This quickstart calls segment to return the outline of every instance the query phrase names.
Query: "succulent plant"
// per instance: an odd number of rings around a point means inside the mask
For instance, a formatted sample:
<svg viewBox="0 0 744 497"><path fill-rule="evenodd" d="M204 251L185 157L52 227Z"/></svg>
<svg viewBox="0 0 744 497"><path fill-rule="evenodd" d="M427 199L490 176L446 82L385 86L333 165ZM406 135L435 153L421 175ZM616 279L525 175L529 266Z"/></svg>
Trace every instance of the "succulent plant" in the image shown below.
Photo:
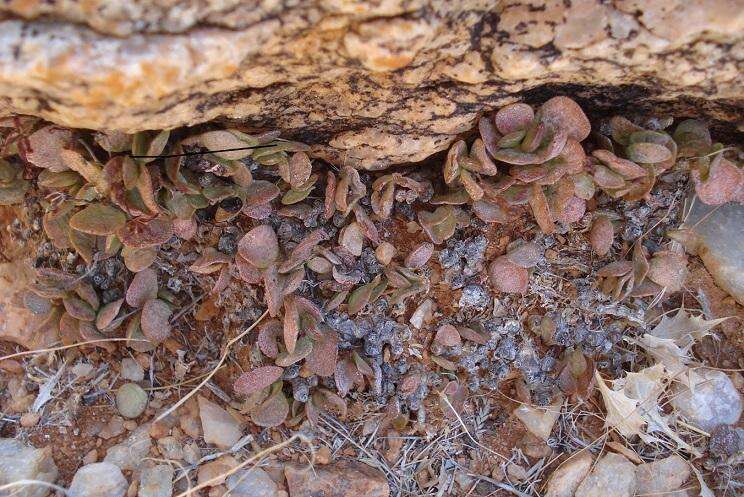
<svg viewBox="0 0 744 497"><path fill-rule="evenodd" d="M461 186L473 200L479 200L484 196L484 191L480 184L480 176L493 176L499 171L488 155L482 139L475 139L468 154L466 143L462 140L455 142L451 147L448 153L443 170L444 180L447 185L454 186Z"/></svg>

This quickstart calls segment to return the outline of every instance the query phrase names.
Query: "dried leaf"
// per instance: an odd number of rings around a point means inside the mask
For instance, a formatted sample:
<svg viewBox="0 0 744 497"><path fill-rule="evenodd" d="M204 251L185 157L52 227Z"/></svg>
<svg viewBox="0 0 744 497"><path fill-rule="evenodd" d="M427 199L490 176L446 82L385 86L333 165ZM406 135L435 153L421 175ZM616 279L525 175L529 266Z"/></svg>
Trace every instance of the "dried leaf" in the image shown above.
<svg viewBox="0 0 744 497"><path fill-rule="evenodd" d="M666 288L667 293L673 293L682 289L687 274L686 257L677 253L666 251L661 251L654 254L649 263L649 268L647 278L661 286Z"/></svg>
<svg viewBox="0 0 744 497"><path fill-rule="evenodd" d="M633 270L633 264L629 261L615 261L603 267L597 271L597 275L601 277L607 277L612 276L616 277L624 275L628 273Z"/></svg>
<svg viewBox="0 0 744 497"><path fill-rule="evenodd" d="M707 336L712 328L727 320L729 318L720 318L711 320L707 320L700 315L691 315L684 309L680 308L676 314L671 318L666 315L663 316L661 322L649 332L651 335L659 338L672 339L681 346L686 346Z"/></svg>
<svg viewBox="0 0 744 497"><path fill-rule="evenodd" d="M65 149L60 152L61 157L66 166L84 177L87 182L94 186L99 193L104 194L109 191L109 184L104 175L101 166L85 159L82 155L75 151Z"/></svg>
<svg viewBox="0 0 744 497"><path fill-rule="evenodd" d="M595 371L595 378L599 389L602 395L607 413L605 420L605 426L608 428L615 428L622 436L630 438L636 435L642 435L646 422L641 415L639 410L638 401L630 398L622 391L611 390L606 384L597 371Z"/></svg>
<svg viewBox="0 0 744 497"><path fill-rule="evenodd" d="M169 322L172 312L170 306L164 301L157 299L151 299L144 303L141 315L141 321L140 325L144 336L154 343L161 343L169 337L171 332L171 326Z"/></svg>
<svg viewBox="0 0 744 497"><path fill-rule="evenodd" d="M233 389L238 395L247 396L270 386L276 381L280 379L283 373L283 368L276 366L262 366L241 374L236 380L233 385Z"/></svg>
<svg viewBox="0 0 744 497"><path fill-rule="evenodd" d="M711 163L708 171L707 178L703 181L701 173L698 169L691 170L691 176L695 186L695 191L702 202L709 205L720 205L735 199L740 191L744 190L744 173L741 169L731 162L725 159L719 154Z"/></svg>

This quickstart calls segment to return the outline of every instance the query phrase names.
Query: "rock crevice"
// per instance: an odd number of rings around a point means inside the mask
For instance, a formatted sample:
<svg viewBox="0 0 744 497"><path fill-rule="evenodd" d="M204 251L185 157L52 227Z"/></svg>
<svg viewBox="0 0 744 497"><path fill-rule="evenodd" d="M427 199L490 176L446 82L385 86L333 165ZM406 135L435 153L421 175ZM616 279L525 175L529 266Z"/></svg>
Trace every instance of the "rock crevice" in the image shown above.
<svg viewBox="0 0 744 497"><path fill-rule="evenodd" d="M640 110L661 109L680 114L735 121L743 106L738 81L744 49L744 16L736 0L665 1L655 2L576 0L568 4L558 0L535 5L485 1L383 0L372 2L325 0L294 2L211 0L204 2L134 2L11 2L0 6L0 113L32 114L66 126L131 132L193 125L218 119L234 120L249 128L273 128L313 144L315 156L367 169L420 160L447 148L458 135L471 130L480 114L538 89L567 83L590 89L584 102L602 108L605 96L619 95L631 85L640 89L632 105ZM705 98L705 107L688 104Z"/></svg>

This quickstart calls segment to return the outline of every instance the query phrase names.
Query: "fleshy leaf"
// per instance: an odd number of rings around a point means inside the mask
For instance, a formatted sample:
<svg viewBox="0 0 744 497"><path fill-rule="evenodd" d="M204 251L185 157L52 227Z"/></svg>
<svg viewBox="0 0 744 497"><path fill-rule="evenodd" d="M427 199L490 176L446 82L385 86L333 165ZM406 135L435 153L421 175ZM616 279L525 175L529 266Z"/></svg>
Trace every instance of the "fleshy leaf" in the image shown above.
<svg viewBox="0 0 744 497"><path fill-rule="evenodd" d="M95 203L87 206L83 209L75 214L70 218L70 226L74 229L88 234L97 235L107 235L115 233L123 227L127 221L126 216L121 210L111 206L99 203Z"/></svg>

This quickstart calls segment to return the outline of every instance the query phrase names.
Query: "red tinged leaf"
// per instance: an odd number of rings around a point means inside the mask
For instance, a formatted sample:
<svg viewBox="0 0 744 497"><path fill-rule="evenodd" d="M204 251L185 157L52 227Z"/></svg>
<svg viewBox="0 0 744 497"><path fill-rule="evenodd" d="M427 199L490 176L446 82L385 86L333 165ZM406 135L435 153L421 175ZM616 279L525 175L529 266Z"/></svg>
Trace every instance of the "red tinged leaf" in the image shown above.
<svg viewBox="0 0 744 497"><path fill-rule="evenodd" d="M132 307L138 308L143 306L146 301L157 298L158 282L157 274L153 269L147 268L137 273L136 273L127 289L126 296L126 303Z"/></svg>
<svg viewBox="0 0 744 497"><path fill-rule="evenodd" d="M238 254L244 259L252 265L260 269L268 268L279 256L279 245L277 236L272 227L268 225L261 225L252 229L242 237L238 244Z"/></svg>
<svg viewBox="0 0 744 497"><path fill-rule="evenodd" d="M159 245L168 241L175 231L171 220L161 217L147 221L138 219L132 220L126 223L116 234L124 245L131 248L145 248Z"/></svg>
<svg viewBox="0 0 744 497"><path fill-rule="evenodd" d="M272 265L264 271L263 276L264 286L265 292L264 297L271 317L277 317L280 313L283 302L283 287L280 281L276 266L277 265Z"/></svg>
<svg viewBox="0 0 744 497"><path fill-rule="evenodd" d="M493 261L489 267L489 277L492 284L498 291L506 293L526 293L529 281L529 274L528 270L513 263L505 256L501 256Z"/></svg>
<svg viewBox="0 0 744 497"><path fill-rule="evenodd" d="M513 263L524 268L531 268L538 264L543 258L543 250L541 246L533 242L517 241L519 242L514 242L508 247L506 257Z"/></svg>
<svg viewBox="0 0 744 497"><path fill-rule="evenodd" d="M620 158L608 150L599 149L592 152L591 154L615 172L627 179L636 179L647 175L648 173L644 168L629 160Z"/></svg>
<svg viewBox="0 0 744 497"><path fill-rule="evenodd" d="M337 184L337 180L335 174L331 171L327 171L327 179L325 193L323 218L329 221L335 212L336 208L335 200Z"/></svg>
<svg viewBox="0 0 744 497"><path fill-rule="evenodd" d="M702 176L699 169L692 169L691 176L695 186L695 191L702 202L709 205L720 205L733 200L737 197L744 188L744 173L741 169L731 162L725 159L720 154L711 161L706 180L702 180Z"/></svg>
<svg viewBox="0 0 744 497"><path fill-rule="evenodd" d="M276 358L279 353L277 342L278 339L283 336L283 327L281 322L276 319L271 319L258 328L257 343L259 348L263 354L272 359Z"/></svg>
<svg viewBox="0 0 744 497"><path fill-rule="evenodd" d="M581 108L575 101L568 97L564 96L558 96L550 99L543 104L539 110L537 118L549 128L555 130L559 129L567 131L568 137L580 142L589 136L591 130L591 126L589 120Z"/></svg>
<svg viewBox="0 0 744 497"><path fill-rule="evenodd" d="M271 385L276 381L280 379L283 373L283 368L276 366L262 366L241 374L234 383L233 388L236 393L243 396L248 396Z"/></svg>
<svg viewBox="0 0 744 497"><path fill-rule="evenodd" d="M335 332L327 329L315 343L312 351L306 360L306 364L310 372L322 377L329 377L334 374L338 355L338 338Z"/></svg>
<svg viewBox="0 0 744 497"><path fill-rule="evenodd" d="M531 208L536 221L544 234L551 234L555 231L554 221L549 208L547 199L542 189L542 187L536 184L532 184L530 193L529 202Z"/></svg>
<svg viewBox="0 0 744 497"><path fill-rule="evenodd" d="M284 310L283 333L284 343L289 355L294 352L300 330L300 318L299 311L293 296L288 296L284 301Z"/></svg>
<svg viewBox="0 0 744 497"><path fill-rule="evenodd" d="M238 269L240 279L249 284L255 285L261 283L263 279L263 275L262 271L246 261L240 254L236 254L235 263Z"/></svg>
<svg viewBox="0 0 744 497"><path fill-rule="evenodd" d="M281 273L286 273L291 271L305 262L312 254L314 248L328 237L325 231L321 228L315 230L310 233L301 241L297 245L292 251L286 261L280 265L278 271Z"/></svg>
<svg viewBox="0 0 744 497"><path fill-rule="evenodd" d="M503 136L513 132L526 129L532 122L534 118L534 111L528 104L522 103L514 103L501 108L494 116L494 120L496 128Z"/></svg>
<svg viewBox="0 0 744 497"><path fill-rule="evenodd" d="M281 192L277 186L270 182L262 180L256 180L246 187L246 195L244 201L244 207L248 208L257 206L267 204L279 196Z"/></svg>
<svg viewBox="0 0 744 497"><path fill-rule="evenodd" d="M448 347L452 347L462 345L461 336L457 328L450 324L445 324L439 327L433 340L444 346Z"/></svg>
<svg viewBox="0 0 744 497"><path fill-rule="evenodd" d="M145 302L142 311L140 325L143 333L148 339L154 343L160 343L166 340L170 336L171 328L169 321L172 313L170 306L163 301L158 299L153 299Z"/></svg>
<svg viewBox="0 0 744 497"><path fill-rule="evenodd" d="M612 223L607 216L598 216L594 221L591 229L589 235L590 244L597 255L602 256L606 255L609 251L612 245L614 237L614 229Z"/></svg>

